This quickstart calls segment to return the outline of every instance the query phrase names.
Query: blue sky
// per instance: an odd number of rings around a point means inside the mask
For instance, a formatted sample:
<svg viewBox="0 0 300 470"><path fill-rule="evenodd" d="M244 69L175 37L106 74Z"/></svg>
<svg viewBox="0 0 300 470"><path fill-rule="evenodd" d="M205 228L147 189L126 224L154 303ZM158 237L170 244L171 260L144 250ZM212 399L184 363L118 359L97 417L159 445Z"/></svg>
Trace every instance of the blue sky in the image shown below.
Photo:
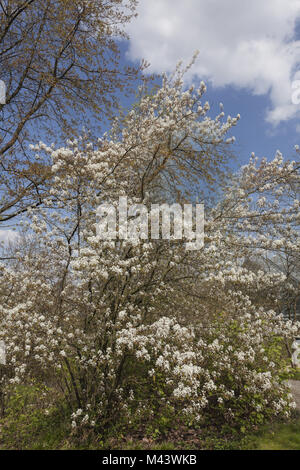
<svg viewBox="0 0 300 470"><path fill-rule="evenodd" d="M218 113L220 102L224 103L224 112L233 116L240 113L242 118L233 132L237 140L235 148L239 163L245 164L253 151L259 156L266 156L271 158L278 148L288 158L293 157L295 144L300 144L300 106L292 103L292 82L300 77L300 0L253 0L249 2L238 0L139 0L138 17L127 27L130 38L130 42L126 54L126 59L131 62L138 62L143 58L152 63L148 72L171 72L179 59L189 62L195 51L199 49L199 56L189 78L196 82L203 79L206 83L208 90L205 98L210 102L212 115Z"/></svg>
<svg viewBox="0 0 300 470"><path fill-rule="evenodd" d="M211 113L216 113L218 109L218 103L221 101L224 105L224 112L233 116L239 113L241 114L241 118L237 125L233 130L233 134L236 138L236 143L234 146L234 152L237 157L237 163L244 164L248 162L252 151L259 157L265 156L269 158L273 157L276 151L280 150L286 158L290 158L295 155L294 146L300 143L300 131L297 131L297 125L300 121L296 118L278 124L275 128L265 121L265 114L266 110L270 105L270 101L268 95L262 96L253 96L248 90L239 90L232 86L227 86L221 89L216 89L208 84L208 88L206 96L211 105Z"/></svg>

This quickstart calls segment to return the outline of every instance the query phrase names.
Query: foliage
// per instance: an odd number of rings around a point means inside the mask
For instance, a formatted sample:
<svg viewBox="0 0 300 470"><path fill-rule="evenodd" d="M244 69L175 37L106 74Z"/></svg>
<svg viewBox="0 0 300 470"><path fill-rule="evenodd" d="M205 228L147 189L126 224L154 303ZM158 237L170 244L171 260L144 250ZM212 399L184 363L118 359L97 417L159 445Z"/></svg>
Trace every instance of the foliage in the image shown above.
<svg viewBox="0 0 300 470"><path fill-rule="evenodd" d="M50 449L59 448L68 435L69 428L67 419L67 411L64 405L58 402L57 397L55 397L56 405L50 404L53 400L53 396L49 398L50 390L43 385L34 383L29 385L19 385L15 387L10 387L5 416L0 421L1 430L0 435L0 448L9 450L12 449L20 450L31 449Z"/></svg>

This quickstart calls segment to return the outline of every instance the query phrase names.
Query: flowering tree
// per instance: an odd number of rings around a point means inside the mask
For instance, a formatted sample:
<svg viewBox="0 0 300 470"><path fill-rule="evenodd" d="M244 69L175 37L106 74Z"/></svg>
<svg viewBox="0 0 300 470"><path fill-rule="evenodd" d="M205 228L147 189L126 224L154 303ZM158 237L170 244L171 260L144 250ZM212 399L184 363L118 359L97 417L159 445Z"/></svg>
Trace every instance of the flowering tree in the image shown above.
<svg viewBox="0 0 300 470"><path fill-rule="evenodd" d="M185 240L118 239L105 241L95 229L97 207L104 202L117 205L119 196L127 196L129 203L142 203L147 207L162 200L185 202L189 193L200 193L204 186L209 187L216 176L224 173L224 150L233 140L226 136L240 117L224 119L223 111L214 120L208 116L209 104L201 105L205 85L184 91L182 70L179 66L174 75L163 79L162 87L150 94L141 89L140 99L131 112L115 121L110 134L93 144L87 136L68 142L68 146L56 150L41 143L32 147L39 159L43 151L52 159L51 189L43 207L28 210L24 228L25 238L15 249L14 261L2 266L0 336L6 343L9 372L3 379L3 386L30 382L33 378L41 380L60 391L69 406L73 429L88 427L103 431L104 426L122 418L132 422L162 414L169 416L188 416L190 420L199 422L208 418L238 426L258 423L275 414L289 414L293 401L280 374L284 368L282 346L290 343L299 330L299 324L285 321L275 312L276 292L286 280L283 274L254 270L244 262L252 256L276 252L286 246L298 253L300 247L296 232L299 220L298 203L292 188L299 183L299 164L295 161L285 163L279 153L269 162L253 158L227 186L220 202L206 212L204 248L198 251L186 251Z"/></svg>

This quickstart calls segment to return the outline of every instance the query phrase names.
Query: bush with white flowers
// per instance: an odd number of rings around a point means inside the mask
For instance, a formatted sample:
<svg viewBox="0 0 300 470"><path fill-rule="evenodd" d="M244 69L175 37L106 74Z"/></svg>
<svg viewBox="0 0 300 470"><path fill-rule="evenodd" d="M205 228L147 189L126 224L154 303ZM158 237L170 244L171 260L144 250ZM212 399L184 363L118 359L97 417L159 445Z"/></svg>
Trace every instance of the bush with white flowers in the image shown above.
<svg viewBox="0 0 300 470"><path fill-rule="evenodd" d="M84 427L100 431L119 420L138 423L162 414L195 422L211 422L236 426L255 425L277 415L288 416L294 405L282 375L287 365L285 351L299 332L299 323L284 321L279 314L278 292L296 287L288 284L284 273L252 268L245 260L255 257L261 258L285 251L296 258L300 251L297 189L300 181L298 161L285 162L279 152L271 162L253 157L229 183L218 203L206 208L205 243L201 251L186 251L184 242L176 240L144 240L134 243L130 240L105 241L95 232L96 208L103 202L117 204L119 196L127 196L129 201L147 205L176 197L181 203L196 189L213 187L215 179L225 174L226 150L231 140L226 136L240 117L225 119L223 111L214 119L208 118L209 104L200 104L206 86L183 91L183 73L179 67L173 77L164 79L161 87L153 94L140 89L141 99L128 115L115 120L111 133L95 144L90 142L88 136L69 142L65 148L55 150L41 143L33 147L39 158L45 151L53 161L51 186L41 205L28 211L23 226L24 238L18 242L11 261L1 265L0 340L6 344L7 373L3 375L1 385L7 394L14 385L29 383L33 379L42 381L63 397L70 409L70 425L73 432Z"/></svg>

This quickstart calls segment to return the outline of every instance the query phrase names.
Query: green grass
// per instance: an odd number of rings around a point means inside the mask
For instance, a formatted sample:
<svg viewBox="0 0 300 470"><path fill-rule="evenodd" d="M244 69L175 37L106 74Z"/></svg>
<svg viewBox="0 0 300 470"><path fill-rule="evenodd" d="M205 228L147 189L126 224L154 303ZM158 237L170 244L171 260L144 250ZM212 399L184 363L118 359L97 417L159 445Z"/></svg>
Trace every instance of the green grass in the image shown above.
<svg viewBox="0 0 300 470"><path fill-rule="evenodd" d="M290 374L290 379L295 380L299 380L300 382L300 369L296 369L298 370L293 371L291 375Z"/></svg>
<svg viewBox="0 0 300 470"><path fill-rule="evenodd" d="M244 449L257 450L300 450L300 417L299 417L288 423L277 424L271 427L265 429L258 434L249 438L249 441L245 445Z"/></svg>
<svg viewBox="0 0 300 470"><path fill-rule="evenodd" d="M212 438L204 441L200 448L204 449L219 450L300 450L300 415L288 423L277 423L264 428L254 435L247 436L241 441L224 441L226 440ZM140 449L164 450L181 449L185 448L184 442L180 444L171 442L153 443L149 446L145 446L142 442L136 442L130 441L122 448L127 450Z"/></svg>

